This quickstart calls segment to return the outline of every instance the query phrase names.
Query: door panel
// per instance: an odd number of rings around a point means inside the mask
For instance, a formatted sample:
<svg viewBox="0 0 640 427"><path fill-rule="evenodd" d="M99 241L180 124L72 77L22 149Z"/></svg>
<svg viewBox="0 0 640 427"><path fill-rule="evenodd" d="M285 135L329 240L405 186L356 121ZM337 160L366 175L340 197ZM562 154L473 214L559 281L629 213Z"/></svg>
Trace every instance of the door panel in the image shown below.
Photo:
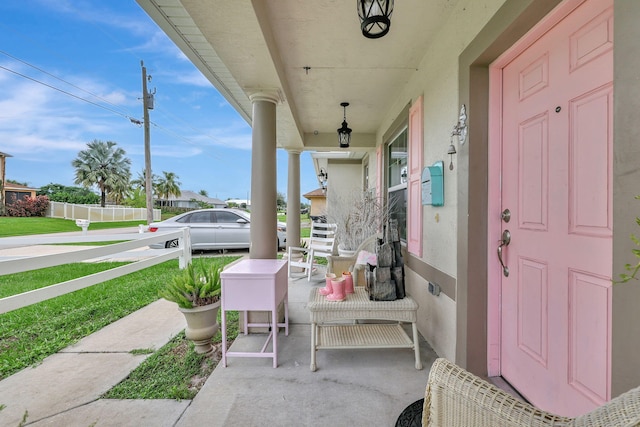
<svg viewBox="0 0 640 427"><path fill-rule="evenodd" d="M215 213L216 245L217 248L250 248L250 222L238 222L238 219L242 221L245 219L231 212L223 212L219 211Z"/></svg>
<svg viewBox="0 0 640 427"><path fill-rule="evenodd" d="M194 212L189 218L190 237L191 241L192 249L205 249L210 248L215 245L215 231L211 212L207 211L202 212Z"/></svg>
<svg viewBox="0 0 640 427"><path fill-rule="evenodd" d="M510 223L502 223L502 231L508 229L511 234L511 243L503 249L503 259L511 274L501 277L501 373L520 393L538 407L571 417L588 411L610 399L611 269L612 259L611 224L613 33L612 0L587 0L502 69L502 210L509 208L512 216Z"/></svg>

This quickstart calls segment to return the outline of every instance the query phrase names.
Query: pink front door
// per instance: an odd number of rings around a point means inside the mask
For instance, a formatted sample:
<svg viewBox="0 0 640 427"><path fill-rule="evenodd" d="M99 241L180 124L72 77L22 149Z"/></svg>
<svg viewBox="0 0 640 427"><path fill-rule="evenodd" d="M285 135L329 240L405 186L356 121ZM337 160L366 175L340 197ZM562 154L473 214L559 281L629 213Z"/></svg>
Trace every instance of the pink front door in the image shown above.
<svg viewBox="0 0 640 427"><path fill-rule="evenodd" d="M502 232L509 231L510 243L502 246L502 257L509 274L501 276L501 373L524 397L537 406L562 415L574 416L588 411L610 399L612 220L612 186L613 0L587 0L535 41L502 69L502 211L509 209L511 219L502 221Z"/></svg>

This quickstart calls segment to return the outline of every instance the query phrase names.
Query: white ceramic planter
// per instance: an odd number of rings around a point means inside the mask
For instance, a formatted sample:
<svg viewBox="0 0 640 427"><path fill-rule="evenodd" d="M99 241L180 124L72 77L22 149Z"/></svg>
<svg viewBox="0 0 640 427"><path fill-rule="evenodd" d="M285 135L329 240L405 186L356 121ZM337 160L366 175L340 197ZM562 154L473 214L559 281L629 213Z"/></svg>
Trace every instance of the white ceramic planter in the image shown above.
<svg viewBox="0 0 640 427"><path fill-rule="evenodd" d="M349 250L345 249L340 245L338 245L338 252L339 256L350 257L352 257L356 255L356 250Z"/></svg>
<svg viewBox="0 0 640 427"><path fill-rule="evenodd" d="M219 325L217 322L217 317L221 302L218 302L204 306L197 307L190 309L179 308L186 318L187 326L185 329L186 338L194 342L196 353L209 354L213 352L212 339L219 329Z"/></svg>

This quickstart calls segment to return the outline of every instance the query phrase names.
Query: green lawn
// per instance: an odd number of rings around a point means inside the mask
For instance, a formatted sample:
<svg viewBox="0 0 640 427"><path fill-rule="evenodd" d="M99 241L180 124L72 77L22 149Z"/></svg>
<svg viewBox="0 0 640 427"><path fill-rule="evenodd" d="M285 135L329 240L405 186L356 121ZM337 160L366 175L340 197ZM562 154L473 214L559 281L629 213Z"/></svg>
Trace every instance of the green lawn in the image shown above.
<svg viewBox="0 0 640 427"><path fill-rule="evenodd" d="M8 237L28 235L64 232L81 231L81 228L76 225L74 220L40 217L0 217L0 237ZM98 230L114 228L132 227L136 227L140 224L146 224L146 221L125 221L123 222L92 222L89 226L88 230Z"/></svg>
<svg viewBox="0 0 640 427"><path fill-rule="evenodd" d="M40 217L0 217L0 237L9 237L38 234L65 232L81 231L81 228L76 225L74 220ZM136 227L141 224L146 224L146 221L126 221L122 222L92 222L87 230L100 230L113 228ZM301 238L309 237L310 227L301 227ZM301 219L302 223L310 221L307 215L301 215ZM286 215L278 215L278 221L286 222ZM172 214L166 216L163 213L163 220L174 215Z"/></svg>
<svg viewBox="0 0 640 427"><path fill-rule="evenodd" d="M158 289L178 271L177 259L159 265L31 306L0 315L0 380L38 362L88 335L158 299ZM133 399L192 399L218 363L213 359L193 352L193 345L181 333L159 350L139 349L135 353L153 353L127 378L103 396L104 398ZM9 275L0 276L0 298L6 297L116 267L125 263L105 262L101 263L77 263ZM28 218L0 217L0 237L75 231L80 231L73 220L46 218ZM145 221L91 223L89 230L126 227L136 227ZM238 334L238 312L228 312L227 336L230 344ZM222 257L218 258L202 258L207 262L229 263L238 257ZM310 228L301 228L301 237L308 237ZM214 343L220 343L221 335L220 331L214 338ZM201 382L193 383L193 378L202 378Z"/></svg>
<svg viewBox="0 0 640 427"><path fill-rule="evenodd" d="M27 307L0 315L0 380L36 363L115 321L157 300L159 290L178 270L178 260L171 260L153 267L105 282ZM105 262L103 263L81 263L58 266L35 271L0 276L0 297L12 295L116 267L123 263ZM201 258L208 263L227 264L239 257L220 257L218 258Z"/></svg>
<svg viewBox="0 0 640 427"><path fill-rule="evenodd" d="M184 332L182 332L148 358L140 365L125 379L105 394L101 398L116 399L193 399L217 364L215 359L195 352L193 343L186 339ZM227 330L228 346L232 343L238 335L238 311L227 311ZM220 330L213 339L214 344L222 343ZM198 377L201 381L192 381Z"/></svg>

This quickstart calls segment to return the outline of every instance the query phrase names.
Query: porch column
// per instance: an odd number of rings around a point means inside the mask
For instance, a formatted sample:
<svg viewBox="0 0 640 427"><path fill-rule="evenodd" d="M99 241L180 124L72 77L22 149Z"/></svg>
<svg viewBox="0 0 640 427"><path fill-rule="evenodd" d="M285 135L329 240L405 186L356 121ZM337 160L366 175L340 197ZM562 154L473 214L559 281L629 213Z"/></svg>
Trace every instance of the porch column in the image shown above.
<svg viewBox="0 0 640 427"><path fill-rule="evenodd" d="M288 154L288 181L287 204L287 247L292 246L299 246L300 240L300 155L301 151L297 150L287 150Z"/></svg>
<svg viewBox="0 0 640 427"><path fill-rule="evenodd" d="M278 94L274 91L252 93L249 97L253 104L252 121L252 155L251 178L251 238L250 259L275 259L277 252L277 202L276 145L276 105L279 100Z"/></svg>

